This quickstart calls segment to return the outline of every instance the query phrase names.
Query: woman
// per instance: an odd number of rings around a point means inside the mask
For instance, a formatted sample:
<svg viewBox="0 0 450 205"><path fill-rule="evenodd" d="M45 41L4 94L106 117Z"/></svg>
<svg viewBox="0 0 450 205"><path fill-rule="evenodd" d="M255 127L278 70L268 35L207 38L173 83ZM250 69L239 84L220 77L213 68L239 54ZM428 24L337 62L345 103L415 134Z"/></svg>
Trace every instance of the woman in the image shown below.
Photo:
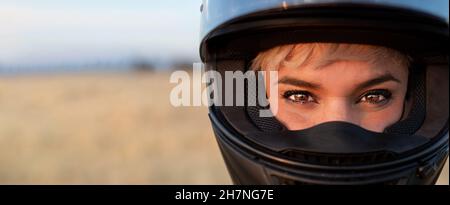
<svg viewBox="0 0 450 205"><path fill-rule="evenodd" d="M381 132L387 127L400 120L404 109L408 80L408 67L410 62L409 57L389 48L369 45L321 43L304 43L279 46L260 53L253 61L252 70L278 70L278 96L269 96L269 101L272 109L277 104L276 118L291 130L301 130L327 121L346 121L375 132Z"/></svg>
<svg viewBox="0 0 450 205"><path fill-rule="evenodd" d="M224 0L208 1L204 0L202 8L202 21L200 53L205 68L219 73L257 71L277 71L278 75L276 82L266 82L266 92L256 92L249 88L258 82L250 78L234 87L233 92L217 93L225 101L235 94L243 94L248 101L247 105L224 106L220 103L212 103L209 108L209 116L217 141L231 177L235 184L330 184L334 185L389 184L435 184L448 156L448 106L449 102L448 55L448 0L438 0L431 3L402 0L395 1L383 0L336 1L318 0L303 1L291 0ZM261 99L268 96L268 105L274 117L264 117L258 114L268 109L266 101L254 107L252 99Z"/></svg>

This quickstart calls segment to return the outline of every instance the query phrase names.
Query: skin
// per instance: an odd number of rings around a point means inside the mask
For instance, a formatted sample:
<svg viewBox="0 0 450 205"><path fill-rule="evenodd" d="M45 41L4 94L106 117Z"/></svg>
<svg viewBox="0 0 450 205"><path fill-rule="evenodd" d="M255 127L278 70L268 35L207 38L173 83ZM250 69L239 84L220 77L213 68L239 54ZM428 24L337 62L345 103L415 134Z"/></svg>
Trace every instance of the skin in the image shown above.
<svg viewBox="0 0 450 205"><path fill-rule="evenodd" d="M292 68L280 67L278 74L278 94L274 96L268 93L271 106L278 105L275 117L291 130L302 130L325 122L336 121L343 121L355 124L368 130L381 133L385 128L401 119L405 103L405 96L407 91L408 69L395 64L383 65L375 65L364 61L350 60L338 60L319 68L307 65L301 68Z"/></svg>

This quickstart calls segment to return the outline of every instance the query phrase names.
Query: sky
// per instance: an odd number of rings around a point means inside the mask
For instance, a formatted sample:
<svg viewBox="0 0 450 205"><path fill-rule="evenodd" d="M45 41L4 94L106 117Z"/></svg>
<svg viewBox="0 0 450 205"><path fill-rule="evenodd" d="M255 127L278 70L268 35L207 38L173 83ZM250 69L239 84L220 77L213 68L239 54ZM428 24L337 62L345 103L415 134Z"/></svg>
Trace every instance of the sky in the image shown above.
<svg viewBox="0 0 450 205"><path fill-rule="evenodd" d="M198 59L198 54L200 15L201 0L167 0L161 1L151 0L31 0L0 0L0 66L34 66L99 62L117 62L134 58L146 58L166 61L181 58Z"/></svg>

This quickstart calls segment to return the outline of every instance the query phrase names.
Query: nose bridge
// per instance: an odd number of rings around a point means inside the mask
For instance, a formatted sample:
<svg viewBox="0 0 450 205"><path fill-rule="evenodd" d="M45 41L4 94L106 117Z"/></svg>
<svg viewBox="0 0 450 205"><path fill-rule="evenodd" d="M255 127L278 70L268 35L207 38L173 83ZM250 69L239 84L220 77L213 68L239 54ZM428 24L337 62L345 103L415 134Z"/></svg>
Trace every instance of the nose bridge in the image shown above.
<svg viewBox="0 0 450 205"><path fill-rule="evenodd" d="M328 103L324 105L321 121L323 122L334 121L338 121L353 122L354 120L352 117L352 108L351 106L344 97L335 97L337 98L330 99Z"/></svg>

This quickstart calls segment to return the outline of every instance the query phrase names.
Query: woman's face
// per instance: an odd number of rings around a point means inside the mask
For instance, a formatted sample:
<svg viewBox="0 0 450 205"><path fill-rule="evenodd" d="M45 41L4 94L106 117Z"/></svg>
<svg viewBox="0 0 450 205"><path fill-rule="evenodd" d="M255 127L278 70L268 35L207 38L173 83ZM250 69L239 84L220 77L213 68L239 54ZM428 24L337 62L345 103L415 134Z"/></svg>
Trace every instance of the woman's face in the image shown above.
<svg viewBox="0 0 450 205"><path fill-rule="evenodd" d="M278 74L278 96L269 96L269 101L272 105L277 102L279 106L275 116L280 121L290 130L298 130L305 129L324 122L335 121L344 121L358 125L366 129L376 132L381 132L390 125L400 120L404 108L405 96L407 91L408 69L397 65L378 66L367 62L345 60L347 61L336 61L319 68L308 66L300 68L292 68L280 67Z"/></svg>

